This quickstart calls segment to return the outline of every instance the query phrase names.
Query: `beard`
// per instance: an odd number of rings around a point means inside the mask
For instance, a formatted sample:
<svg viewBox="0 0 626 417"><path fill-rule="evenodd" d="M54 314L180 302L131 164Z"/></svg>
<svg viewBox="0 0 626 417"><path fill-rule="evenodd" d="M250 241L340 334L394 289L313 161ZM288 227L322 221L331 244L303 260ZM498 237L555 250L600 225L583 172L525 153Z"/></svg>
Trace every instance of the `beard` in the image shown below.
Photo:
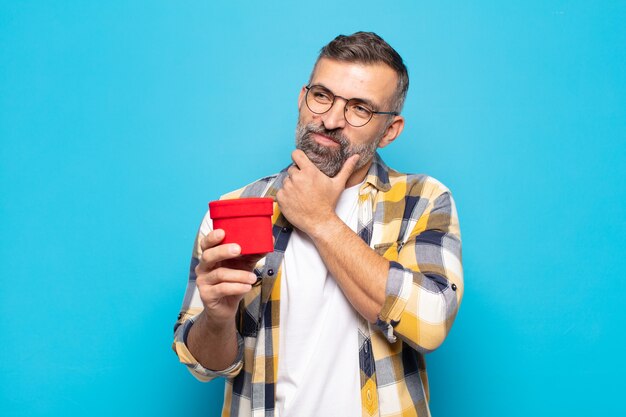
<svg viewBox="0 0 626 417"><path fill-rule="evenodd" d="M299 118L296 130L296 148L302 150L321 172L330 177L335 177L339 172L348 158L358 153L360 157L355 167L355 171L361 168L371 161L382 138L384 130L372 140L366 143L358 145L352 145L345 135L338 129L333 130L329 130L322 126L314 123L304 124ZM328 137L335 141L339 146L339 148L322 146L311 137L312 133L320 134Z"/></svg>

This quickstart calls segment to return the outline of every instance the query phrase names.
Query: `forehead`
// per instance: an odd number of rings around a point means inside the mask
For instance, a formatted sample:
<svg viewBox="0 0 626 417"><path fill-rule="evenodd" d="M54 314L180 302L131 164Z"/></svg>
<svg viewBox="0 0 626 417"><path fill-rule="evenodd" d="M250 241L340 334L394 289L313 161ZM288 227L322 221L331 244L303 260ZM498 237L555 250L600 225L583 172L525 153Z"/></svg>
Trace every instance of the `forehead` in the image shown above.
<svg viewBox="0 0 626 417"><path fill-rule="evenodd" d="M397 85L397 75L392 68L384 64L366 64L345 62L323 58L318 61L311 79L311 84L320 84L328 88L335 94L347 98L363 98L378 104L391 101Z"/></svg>

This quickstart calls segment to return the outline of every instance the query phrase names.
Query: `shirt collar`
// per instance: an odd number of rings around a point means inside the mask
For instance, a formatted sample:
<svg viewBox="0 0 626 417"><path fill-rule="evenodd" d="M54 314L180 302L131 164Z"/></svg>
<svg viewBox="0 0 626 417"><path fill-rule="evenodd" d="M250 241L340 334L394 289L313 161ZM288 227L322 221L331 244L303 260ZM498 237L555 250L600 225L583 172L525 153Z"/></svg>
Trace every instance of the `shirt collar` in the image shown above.
<svg viewBox="0 0 626 417"><path fill-rule="evenodd" d="M389 180L389 174L388 176L389 169L380 156L377 151L372 160L372 164L371 164L365 179L365 184L370 184L377 189L384 192L388 191L391 187Z"/></svg>

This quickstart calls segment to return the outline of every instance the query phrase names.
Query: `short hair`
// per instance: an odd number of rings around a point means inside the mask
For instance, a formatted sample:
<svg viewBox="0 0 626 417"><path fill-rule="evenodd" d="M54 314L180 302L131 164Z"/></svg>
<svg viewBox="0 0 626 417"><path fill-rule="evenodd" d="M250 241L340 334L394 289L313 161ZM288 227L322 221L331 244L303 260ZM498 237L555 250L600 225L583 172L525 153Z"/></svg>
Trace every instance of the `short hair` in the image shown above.
<svg viewBox="0 0 626 417"><path fill-rule="evenodd" d="M360 31L348 36L344 35L339 35L321 49L313 70L312 77L319 62L323 58L352 63L373 64L385 64L395 71L398 79L395 93L391 103L392 111L400 112L404 104L409 85L408 71L401 56L385 41L379 36L372 32L364 32Z"/></svg>

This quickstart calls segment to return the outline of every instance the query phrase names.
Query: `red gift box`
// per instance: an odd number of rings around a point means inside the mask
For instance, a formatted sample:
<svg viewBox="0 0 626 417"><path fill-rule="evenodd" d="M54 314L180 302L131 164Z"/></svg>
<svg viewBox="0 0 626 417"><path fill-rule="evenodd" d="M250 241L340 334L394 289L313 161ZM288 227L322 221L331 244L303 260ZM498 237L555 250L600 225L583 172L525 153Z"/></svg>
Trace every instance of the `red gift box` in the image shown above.
<svg viewBox="0 0 626 417"><path fill-rule="evenodd" d="M221 244L236 243L241 245L241 255L269 253L273 251L272 226L271 219L273 212L273 198L242 198L236 199L213 201L209 203L210 215L213 221L213 229L224 229L225 237Z"/></svg>

